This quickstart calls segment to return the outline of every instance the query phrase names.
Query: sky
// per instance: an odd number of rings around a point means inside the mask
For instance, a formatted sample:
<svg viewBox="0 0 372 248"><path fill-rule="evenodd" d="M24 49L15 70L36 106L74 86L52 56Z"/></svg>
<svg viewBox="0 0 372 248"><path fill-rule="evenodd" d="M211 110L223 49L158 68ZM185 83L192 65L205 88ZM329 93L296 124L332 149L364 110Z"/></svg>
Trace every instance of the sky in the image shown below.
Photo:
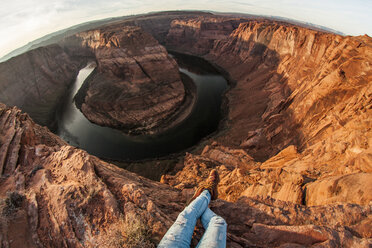
<svg viewBox="0 0 372 248"><path fill-rule="evenodd" d="M231 1L219 0L133 0L17 0L0 0L0 58L13 50L22 46L29 42L48 34L74 25L89 21L112 17L167 10L207 10L223 12L236 12L248 14L279 16L320 25L331 28L349 35L362 35L367 34L372 37L372 0L254 0L235 0Z"/></svg>

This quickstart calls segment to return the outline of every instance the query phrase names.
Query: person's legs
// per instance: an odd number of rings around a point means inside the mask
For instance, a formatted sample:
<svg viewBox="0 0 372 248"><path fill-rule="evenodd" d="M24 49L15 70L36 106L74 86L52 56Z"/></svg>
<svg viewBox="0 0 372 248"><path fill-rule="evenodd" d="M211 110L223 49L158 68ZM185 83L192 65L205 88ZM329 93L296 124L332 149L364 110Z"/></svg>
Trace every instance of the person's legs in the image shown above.
<svg viewBox="0 0 372 248"><path fill-rule="evenodd" d="M227 225L224 219L221 217L217 215L211 210L207 208L201 217L201 219L205 232L197 247L198 248L206 248L204 247L213 248L225 248L226 246L226 241Z"/></svg>
<svg viewBox="0 0 372 248"><path fill-rule="evenodd" d="M204 212L208 207L208 205L211 199L211 195L208 190L205 190L194 200L179 214L177 219L171 227L164 236L158 246L158 248L179 248L190 247L192 237L197 220Z"/></svg>

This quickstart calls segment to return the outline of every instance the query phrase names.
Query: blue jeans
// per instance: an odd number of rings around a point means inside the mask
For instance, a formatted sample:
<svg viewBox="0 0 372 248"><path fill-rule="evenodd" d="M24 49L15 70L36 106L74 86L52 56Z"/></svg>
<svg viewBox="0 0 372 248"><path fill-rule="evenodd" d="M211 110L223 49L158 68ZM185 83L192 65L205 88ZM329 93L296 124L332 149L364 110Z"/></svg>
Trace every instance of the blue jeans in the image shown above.
<svg viewBox="0 0 372 248"><path fill-rule="evenodd" d="M164 236L158 246L158 248L189 248L190 246L192 237L197 220L200 218L205 231L205 232L198 245L197 248L202 248L206 247L211 248L226 248L226 239L227 225L224 219L216 214L207 207L211 199L211 196L208 190L205 190L194 200L179 214L177 219Z"/></svg>

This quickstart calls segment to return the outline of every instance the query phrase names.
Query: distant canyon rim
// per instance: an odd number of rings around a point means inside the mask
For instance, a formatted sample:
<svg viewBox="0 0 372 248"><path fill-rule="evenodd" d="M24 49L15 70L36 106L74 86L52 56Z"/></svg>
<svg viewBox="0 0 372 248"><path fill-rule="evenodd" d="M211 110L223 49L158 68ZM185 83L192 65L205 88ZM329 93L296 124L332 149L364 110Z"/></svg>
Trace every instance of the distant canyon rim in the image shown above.
<svg viewBox="0 0 372 248"><path fill-rule="evenodd" d="M266 18L193 12L175 11L148 14L83 25L69 30L65 34L47 37L33 49L0 63L0 110L0 190L2 215L0 229L0 245L5 247L152 247L157 244L180 212L198 184L205 179L212 168L218 169L221 179L218 188L220 199L211 204L211 208L228 222L227 247L370 247L372 243L372 116L372 39L367 36L343 36L308 27ZM67 143L44 126L56 129L56 111L82 68L90 61L96 61L97 66L76 95L77 105L89 120L100 125L119 128L124 132L139 135L157 135L184 122L192 104L192 90L179 75L177 62L168 54L167 50L203 58L228 79L230 88L224 93L221 112L223 117L217 130L180 158L126 163L124 167L148 177L144 177L111 164ZM134 230L144 234L141 240L130 240L133 219L140 221L145 230ZM195 232L192 243L196 244L202 234L200 226Z"/></svg>

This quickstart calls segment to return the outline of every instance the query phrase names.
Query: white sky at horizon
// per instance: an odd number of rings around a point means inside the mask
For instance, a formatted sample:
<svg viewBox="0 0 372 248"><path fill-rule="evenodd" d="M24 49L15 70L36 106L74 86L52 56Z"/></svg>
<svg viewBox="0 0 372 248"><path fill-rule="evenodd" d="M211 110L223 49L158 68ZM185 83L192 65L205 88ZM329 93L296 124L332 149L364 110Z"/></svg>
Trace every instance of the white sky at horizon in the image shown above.
<svg viewBox="0 0 372 248"><path fill-rule="evenodd" d="M78 24L89 21L112 17L167 10L207 10L223 12L236 12L248 14L281 16L296 20L309 22L331 28L349 35L362 35L367 34L372 37L372 0L245 0L235 0L231 1L219 0L191 0L187 1L173 0L129 0L29 0L0 0L1 4L0 15L0 57L36 39L53 32Z"/></svg>

